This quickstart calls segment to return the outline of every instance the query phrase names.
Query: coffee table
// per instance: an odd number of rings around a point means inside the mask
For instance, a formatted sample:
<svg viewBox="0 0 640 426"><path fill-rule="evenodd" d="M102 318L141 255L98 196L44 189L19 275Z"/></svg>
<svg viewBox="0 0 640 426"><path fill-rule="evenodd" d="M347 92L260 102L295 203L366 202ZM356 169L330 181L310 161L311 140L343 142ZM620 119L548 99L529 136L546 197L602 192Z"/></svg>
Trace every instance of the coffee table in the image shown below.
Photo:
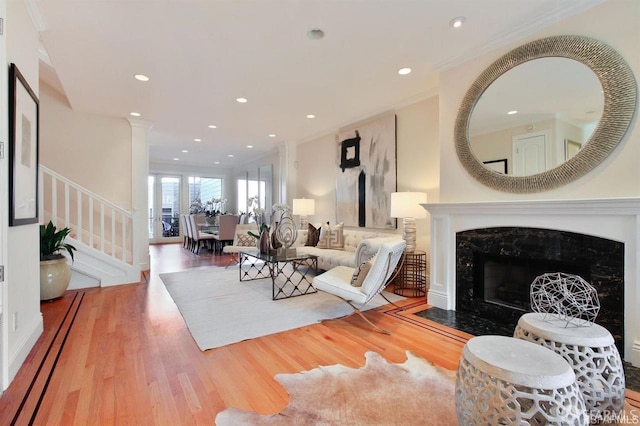
<svg viewBox="0 0 640 426"><path fill-rule="evenodd" d="M272 300L278 300L318 292L312 285L312 277L308 277L311 273L317 275L317 255L291 253L271 254L260 253L256 248L239 251L239 273L240 281L246 281L267 278L272 278Z"/></svg>

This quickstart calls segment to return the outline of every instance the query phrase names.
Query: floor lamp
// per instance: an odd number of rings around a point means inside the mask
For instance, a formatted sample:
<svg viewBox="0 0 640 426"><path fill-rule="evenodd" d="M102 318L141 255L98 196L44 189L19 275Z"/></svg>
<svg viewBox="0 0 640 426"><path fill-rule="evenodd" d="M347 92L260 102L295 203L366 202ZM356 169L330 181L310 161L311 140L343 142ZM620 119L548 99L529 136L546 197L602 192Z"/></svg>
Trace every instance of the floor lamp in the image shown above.
<svg viewBox="0 0 640 426"><path fill-rule="evenodd" d="M396 218L403 218L403 237L406 242L406 252L414 252L416 247L416 228L415 219L427 218L427 211L419 204L427 202L427 194L419 192L396 192L391 194L390 205L390 216Z"/></svg>
<svg viewBox="0 0 640 426"><path fill-rule="evenodd" d="M300 215L300 229L307 229L308 223L307 216L315 214L315 199L309 199L303 198L301 199L293 199L293 206L292 211L294 215Z"/></svg>

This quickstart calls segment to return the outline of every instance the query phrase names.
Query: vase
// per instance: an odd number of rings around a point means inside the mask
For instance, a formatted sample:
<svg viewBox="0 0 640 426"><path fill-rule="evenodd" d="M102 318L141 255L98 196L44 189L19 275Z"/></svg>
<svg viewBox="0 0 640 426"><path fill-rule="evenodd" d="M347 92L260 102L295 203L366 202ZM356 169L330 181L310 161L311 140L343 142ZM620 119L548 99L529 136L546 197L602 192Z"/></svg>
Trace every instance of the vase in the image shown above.
<svg viewBox="0 0 640 426"><path fill-rule="evenodd" d="M49 300L57 298L63 295L69 285L71 277L71 270L66 257L61 257L60 259L46 260L40 261L40 300Z"/></svg>
<svg viewBox="0 0 640 426"><path fill-rule="evenodd" d="M272 233L271 234L271 246L272 248L277 250L278 248L282 247L282 243L278 240L278 231L279 223L275 222Z"/></svg>
<svg viewBox="0 0 640 426"><path fill-rule="evenodd" d="M258 241L258 248L260 253L263 254L268 254L270 250L270 236L268 230L267 231L266 229L261 232L260 237Z"/></svg>

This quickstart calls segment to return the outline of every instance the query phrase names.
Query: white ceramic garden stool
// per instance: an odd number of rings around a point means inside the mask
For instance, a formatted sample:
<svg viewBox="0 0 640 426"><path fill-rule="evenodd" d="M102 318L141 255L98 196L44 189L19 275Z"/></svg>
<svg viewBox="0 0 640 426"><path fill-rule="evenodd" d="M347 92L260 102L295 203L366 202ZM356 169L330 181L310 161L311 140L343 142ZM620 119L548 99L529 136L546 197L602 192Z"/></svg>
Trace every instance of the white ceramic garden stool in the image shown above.
<svg viewBox="0 0 640 426"><path fill-rule="evenodd" d="M599 412L618 413L623 409L625 398L625 379L622 361L611 334L607 329L596 324L585 326L573 325L543 313L526 313L519 320L514 333L514 337L536 343L548 348L561 355L572 367L575 373L577 381L583 395L587 410Z"/></svg>
<svg viewBox="0 0 640 426"><path fill-rule="evenodd" d="M488 335L471 338L465 345L457 372L456 389L456 408L459 425L527 425L531 424L576 425L588 425L588 418L582 395L575 380L575 374L567 362L559 355L539 345L522 340L509 337Z"/></svg>

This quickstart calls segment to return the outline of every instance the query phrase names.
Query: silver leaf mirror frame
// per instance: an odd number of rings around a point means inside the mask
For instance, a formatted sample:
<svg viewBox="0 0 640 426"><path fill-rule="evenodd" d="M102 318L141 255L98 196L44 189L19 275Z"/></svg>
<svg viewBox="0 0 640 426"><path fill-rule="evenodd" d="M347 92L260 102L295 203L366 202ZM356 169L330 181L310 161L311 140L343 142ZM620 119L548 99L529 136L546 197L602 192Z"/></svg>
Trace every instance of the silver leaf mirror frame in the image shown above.
<svg viewBox="0 0 640 426"><path fill-rule="evenodd" d="M564 35L545 38L527 43L507 53L493 63L476 79L467 92L462 102L456 121L454 135L458 158L469 173L477 180L487 186L500 191L515 193L527 193L540 192L553 189L574 181L595 168L615 149L627 131L635 111L637 95L637 88L634 76L629 66L619 53L606 44L597 40L581 36ZM604 109L603 114L595 130L582 149L573 157L556 167L541 173L528 176L510 176L498 173L484 166L473 154L468 135L470 117L474 107L487 88L499 77L511 69L525 62L545 57L562 57L575 60L587 66L596 74L603 88L604 100Z"/></svg>

